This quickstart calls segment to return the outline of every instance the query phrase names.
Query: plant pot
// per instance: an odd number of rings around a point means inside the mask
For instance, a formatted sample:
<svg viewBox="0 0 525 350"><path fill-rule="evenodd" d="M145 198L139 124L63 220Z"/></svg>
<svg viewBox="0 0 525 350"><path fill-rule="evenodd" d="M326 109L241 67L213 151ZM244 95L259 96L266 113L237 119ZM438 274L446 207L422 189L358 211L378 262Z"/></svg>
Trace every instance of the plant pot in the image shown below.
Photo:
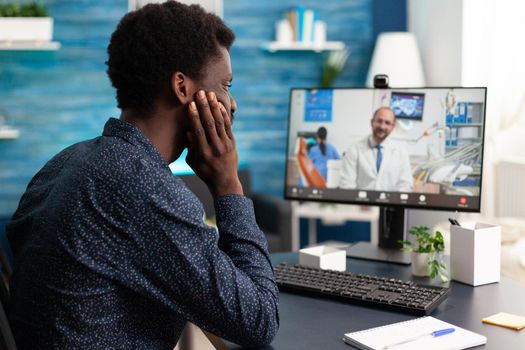
<svg viewBox="0 0 525 350"><path fill-rule="evenodd" d="M411 252L411 260L412 274L416 276L428 276L428 268L427 270L428 263L429 253L423 253Z"/></svg>
<svg viewBox="0 0 525 350"><path fill-rule="evenodd" d="M0 17L0 41L51 41L53 32L53 18L49 17Z"/></svg>

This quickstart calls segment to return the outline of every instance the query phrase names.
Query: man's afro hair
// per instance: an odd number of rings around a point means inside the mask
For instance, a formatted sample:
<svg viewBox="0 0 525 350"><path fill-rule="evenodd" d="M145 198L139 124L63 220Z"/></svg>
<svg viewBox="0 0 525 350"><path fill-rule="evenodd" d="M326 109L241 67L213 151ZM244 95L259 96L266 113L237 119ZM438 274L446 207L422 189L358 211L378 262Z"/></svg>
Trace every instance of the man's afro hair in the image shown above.
<svg viewBox="0 0 525 350"><path fill-rule="evenodd" d="M150 112L154 102L164 86L168 86L172 74L179 71L196 80L201 79L203 70L206 64L219 55L219 45L229 50L235 38L234 34L218 16L207 12L197 5L188 6L174 1L168 1L160 4L149 4L124 16L111 37L108 49L107 73L116 92L118 107L122 109L131 108L142 113Z"/></svg>

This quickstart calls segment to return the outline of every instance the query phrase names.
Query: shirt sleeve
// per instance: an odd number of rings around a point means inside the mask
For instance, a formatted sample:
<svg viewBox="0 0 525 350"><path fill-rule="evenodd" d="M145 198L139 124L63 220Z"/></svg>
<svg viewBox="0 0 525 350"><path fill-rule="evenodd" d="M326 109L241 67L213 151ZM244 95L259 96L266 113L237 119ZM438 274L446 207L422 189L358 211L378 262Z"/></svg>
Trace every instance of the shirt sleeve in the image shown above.
<svg viewBox="0 0 525 350"><path fill-rule="evenodd" d="M240 268L244 271L250 271L249 275L258 280L258 285L264 288L277 298L277 290L275 282L273 278L273 270L269 271L268 268L272 269L267 246L267 242L263 234L260 230L255 220L255 215L252 201L244 196L234 195L221 196L215 200L215 206L217 219L217 223L220 235L219 246L230 258L234 263L236 267Z"/></svg>
<svg viewBox="0 0 525 350"><path fill-rule="evenodd" d="M337 160L341 159L341 158L335 146L328 144L331 154L329 159L332 159Z"/></svg>
<svg viewBox="0 0 525 350"><path fill-rule="evenodd" d="M118 259L127 260L117 266L126 266L118 274L123 283L141 295L153 301L164 305L166 309L179 314L192 323L223 338L241 345L259 346L269 344L276 334L278 327L278 293L264 235L256 224L252 202L244 196L226 196L217 198L215 202L218 230L205 224L202 219L203 209L196 197L181 184L167 191L155 191L145 194L143 211L135 213L134 222L140 223L128 230L130 243L129 255Z"/></svg>

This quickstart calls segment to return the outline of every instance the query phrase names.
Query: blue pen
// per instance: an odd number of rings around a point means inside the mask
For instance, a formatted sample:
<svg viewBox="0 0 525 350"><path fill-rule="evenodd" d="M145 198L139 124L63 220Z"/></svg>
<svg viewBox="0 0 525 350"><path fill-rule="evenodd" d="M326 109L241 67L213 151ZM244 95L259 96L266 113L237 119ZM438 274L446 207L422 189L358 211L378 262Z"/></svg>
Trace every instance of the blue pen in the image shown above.
<svg viewBox="0 0 525 350"><path fill-rule="evenodd" d="M445 329L437 330L433 332L427 333L411 338L392 344L386 346L382 349L389 349L395 346L396 346L410 342L411 342L420 338L423 337L430 335L434 337L437 337L452 333L455 331L455 328L447 328Z"/></svg>

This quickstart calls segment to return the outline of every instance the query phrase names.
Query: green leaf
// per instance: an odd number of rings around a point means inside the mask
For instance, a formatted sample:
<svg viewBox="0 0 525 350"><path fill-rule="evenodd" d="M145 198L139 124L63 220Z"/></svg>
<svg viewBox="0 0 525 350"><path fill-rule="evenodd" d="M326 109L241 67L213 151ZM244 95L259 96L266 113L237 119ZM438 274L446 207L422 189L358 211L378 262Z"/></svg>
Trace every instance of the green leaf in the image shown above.
<svg viewBox="0 0 525 350"><path fill-rule="evenodd" d="M47 17L48 13L46 8L44 4L40 1L28 3L20 6L18 3L4 3L0 4L0 17Z"/></svg>
<svg viewBox="0 0 525 350"><path fill-rule="evenodd" d="M347 61L349 55L349 51L345 49L341 51L334 51L329 54L323 61L321 68L321 78L320 83L321 87L325 88L330 87L343 70Z"/></svg>
<svg viewBox="0 0 525 350"><path fill-rule="evenodd" d="M403 251L410 251L422 253L430 253L427 263L427 272L431 278L435 278L439 276L442 282L448 281L448 273L447 266L443 263L444 241L443 234L439 231L437 231L433 234L429 232L429 228L425 226L414 226L409 229L409 234L415 236L416 244L415 246L412 242L404 241L397 241L404 245Z"/></svg>
<svg viewBox="0 0 525 350"><path fill-rule="evenodd" d="M427 271L431 279L435 278L438 274L438 266L439 268L437 261L430 259L428 260Z"/></svg>

